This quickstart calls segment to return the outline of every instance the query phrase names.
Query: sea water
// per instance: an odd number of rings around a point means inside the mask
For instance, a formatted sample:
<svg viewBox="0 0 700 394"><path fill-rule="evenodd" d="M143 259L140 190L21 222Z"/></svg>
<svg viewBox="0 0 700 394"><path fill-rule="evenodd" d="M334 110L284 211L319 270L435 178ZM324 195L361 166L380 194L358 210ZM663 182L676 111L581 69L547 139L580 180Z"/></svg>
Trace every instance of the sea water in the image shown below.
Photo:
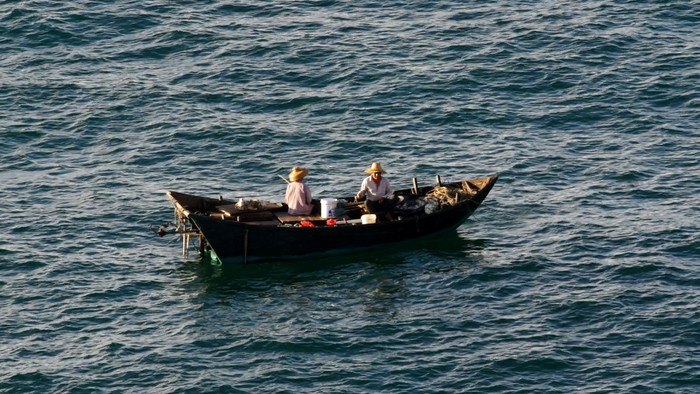
<svg viewBox="0 0 700 394"><path fill-rule="evenodd" d="M700 245L698 228L700 208L700 4L696 1L415 1L175 2L143 1L11 1L0 4L0 178L4 225L0 251L0 392L22 392L640 392L695 393L700 387ZM401 247L322 260L216 267L201 260L194 246L183 258L180 237L170 234L160 239L153 230L174 218L166 190L219 197L282 201L286 184L278 178L297 165L310 169L306 181L316 198L355 194L371 162L381 162L394 189L431 184L438 174L444 183L499 173L499 182L477 212L453 233Z"/></svg>

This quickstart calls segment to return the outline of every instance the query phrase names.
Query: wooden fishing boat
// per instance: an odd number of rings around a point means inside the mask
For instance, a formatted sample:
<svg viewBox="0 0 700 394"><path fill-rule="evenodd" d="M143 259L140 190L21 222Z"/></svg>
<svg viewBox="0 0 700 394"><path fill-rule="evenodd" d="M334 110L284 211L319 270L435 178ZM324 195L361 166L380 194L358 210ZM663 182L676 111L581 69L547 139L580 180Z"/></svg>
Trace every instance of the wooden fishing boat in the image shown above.
<svg viewBox="0 0 700 394"><path fill-rule="evenodd" d="M395 191L393 197L395 204L390 220L381 216L374 220L364 212L363 203L354 201L354 197L339 198L330 218L330 211L301 216L288 215L286 204L261 201L235 201L218 198L202 197L171 191L166 195L174 205L178 232L183 233L183 253L187 253L191 237L199 237L200 252L218 263L245 263L274 260L314 258L335 254L356 252L437 234L456 229L479 207L497 181L498 175L459 182L442 184L437 176L435 186L418 187L414 178L414 188Z"/></svg>

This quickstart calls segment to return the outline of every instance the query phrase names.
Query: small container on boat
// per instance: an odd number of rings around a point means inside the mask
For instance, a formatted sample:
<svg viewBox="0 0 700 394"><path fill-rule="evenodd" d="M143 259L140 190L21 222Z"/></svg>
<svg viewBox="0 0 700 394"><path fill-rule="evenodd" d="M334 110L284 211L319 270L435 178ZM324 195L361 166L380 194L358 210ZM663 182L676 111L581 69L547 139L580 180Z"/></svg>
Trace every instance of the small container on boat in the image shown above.
<svg viewBox="0 0 700 394"><path fill-rule="evenodd" d="M337 205L337 199L331 198L324 198L320 200L321 202L321 217L324 219L335 218L335 212Z"/></svg>
<svg viewBox="0 0 700 394"><path fill-rule="evenodd" d="M363 225L368 224L375 224L376 222L376 215L374 214L365 214L361 216L361 221Z"/></svg>

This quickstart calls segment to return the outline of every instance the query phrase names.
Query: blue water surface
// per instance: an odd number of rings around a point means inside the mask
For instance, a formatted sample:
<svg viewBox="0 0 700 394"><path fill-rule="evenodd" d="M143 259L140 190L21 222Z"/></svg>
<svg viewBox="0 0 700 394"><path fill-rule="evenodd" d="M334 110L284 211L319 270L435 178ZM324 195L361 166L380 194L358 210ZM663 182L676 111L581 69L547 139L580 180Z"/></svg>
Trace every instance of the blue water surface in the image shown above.
<svg viewBox="0 0 700 394"><path fill-rule="evenodd" d="M86 1L58 2L34 0L0 3L0 179L5 225L0 250L0 392L330 392L575 392L696 393L700 388L700 231L700 3L693 1L365 1ZM499 182L476 214L455 232L406 247L320 260L217 268L202 260L193 247L185 258L178 236L157 237L152 229L173 219L165 191L281 201L286 185L278 178L298 164L310 168L307 182L317 198L354 193L371 162L381 162L394 188L410 188L413 176L426 186L438 175L449 182L499 173Z"/></svg>

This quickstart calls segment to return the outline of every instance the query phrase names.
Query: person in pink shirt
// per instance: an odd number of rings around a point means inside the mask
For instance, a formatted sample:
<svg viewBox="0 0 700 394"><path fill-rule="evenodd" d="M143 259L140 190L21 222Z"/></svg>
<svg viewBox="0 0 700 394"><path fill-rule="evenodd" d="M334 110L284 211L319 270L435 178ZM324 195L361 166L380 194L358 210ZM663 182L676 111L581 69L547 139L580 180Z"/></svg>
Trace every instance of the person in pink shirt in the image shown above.
<svg viewBox="0 0 700 394"><path fill-rule="evenodd" d="M312 211L314 207L312 200L312 194L311 190L307 185L303 183L304 177L308 176L308 170L303 167L293 167L293 168L289 175L289 182L286 190L285 201L288 206L288 213L291 215L309 215Z"/></svg>

